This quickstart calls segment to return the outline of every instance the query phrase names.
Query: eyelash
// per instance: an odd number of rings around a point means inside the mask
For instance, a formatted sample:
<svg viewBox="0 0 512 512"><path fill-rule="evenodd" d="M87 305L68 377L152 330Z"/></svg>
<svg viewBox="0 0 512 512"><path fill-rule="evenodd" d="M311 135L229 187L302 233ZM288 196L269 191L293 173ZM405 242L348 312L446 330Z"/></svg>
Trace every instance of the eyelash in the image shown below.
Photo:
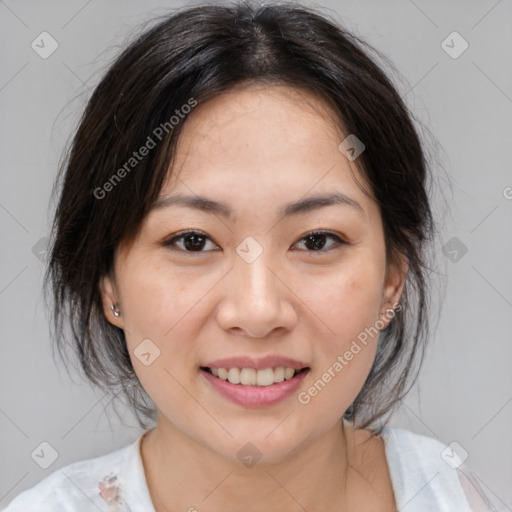
<svg viewBox="0 0 512 512"><path fill-rule="evenodd" d="M185 253L189 255L198 255L202 253L209 252L204 250L198 251L189 251L180 248L176 248L175 243L189 235L199 235L211 241L211 238L203 232L194 230L188 230L179 233L164 241L163 245L170 248L172 250ZM323 254L337 248L342 245L350 245L349 243L334 233L327 231L319 230L315 230L305 234L297 243L302 242L310 236L319 235L323 235L334 240L336 242L329 249L320 249L316 251L310 250L305 251L312 254Z"/></svg>

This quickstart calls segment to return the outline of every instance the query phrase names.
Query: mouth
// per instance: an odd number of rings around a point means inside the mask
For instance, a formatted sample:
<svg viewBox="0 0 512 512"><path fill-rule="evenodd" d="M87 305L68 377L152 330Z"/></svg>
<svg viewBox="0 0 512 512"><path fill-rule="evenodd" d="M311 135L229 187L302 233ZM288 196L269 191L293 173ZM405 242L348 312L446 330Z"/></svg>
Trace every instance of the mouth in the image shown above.
<svg viewBox="0 0 512 512"><path fill-rule="evenodd" d="M201 366L200 370L207 373L220 380L225 381L233 385L246 387L266 387L275 385L283 382L292 380L302 373L307 373L311 368L307 366L300 369L280 366L261 369L230 367L232 368L222 367L211 367Z"/></svg>
<svg viewBox="0 0 512 512"><path fill-rule="evenodd" d="M288 366L266 367L265 363L261 369L243 367L207 366L201 366L199 372L204 379L206 385L218 395L240 406L247 408L256 408L273 406L292 396L299 388L310 371L310 367L293 368Z"/></svg>

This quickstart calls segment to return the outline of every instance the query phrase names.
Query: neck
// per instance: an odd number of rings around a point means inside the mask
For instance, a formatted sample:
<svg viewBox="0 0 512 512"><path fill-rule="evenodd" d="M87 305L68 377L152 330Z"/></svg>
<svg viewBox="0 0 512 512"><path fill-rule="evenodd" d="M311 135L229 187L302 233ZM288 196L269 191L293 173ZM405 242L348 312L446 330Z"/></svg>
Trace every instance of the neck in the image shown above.
<svg viewBox="0 0 512 512"><path fill-rule="evenodd" d="M273 460L264 454L256 464L246 466L236 459L230 459L197 442L160 417L157 426L145 435L141 447L141 454L149 490L156 512L168 512L176 510L196 510L207 509L211 512L225 511L227 503L231 509L252 512L264 510L269 512L286 510L299 512L310 511L344 510L347 471L352 440L345 423L341 420L329 431L314 442L305 441L291 453L279 460Z"/></svg>

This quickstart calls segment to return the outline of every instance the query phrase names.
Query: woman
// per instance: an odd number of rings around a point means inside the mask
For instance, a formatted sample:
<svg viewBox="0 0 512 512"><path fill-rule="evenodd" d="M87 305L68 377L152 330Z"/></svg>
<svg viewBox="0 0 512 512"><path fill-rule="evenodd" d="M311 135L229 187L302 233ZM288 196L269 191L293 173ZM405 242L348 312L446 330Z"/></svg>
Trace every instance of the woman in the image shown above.
<svg viewBox="0 0 512 512"><path fill-rule="evenodd" d="M14 499L6 511L150 511L201 510L373 511L494 510L454 449L434 439L385 426L384 416L394 410L414 381L427 339L427 273L424 254L434 231L427 189L430 177L424 153L410 115L392 84L355 37L319 13L294 4L255 6L245 4L194 6L170 15L136 39L117 59L96 88L83 115L65 165L46 278L55 299L54 320L56 345L64 352L64 322L71 324L72 342L87 377L106 390L122 389L145 430L149 419L157 422L131 445L104 456L65 466Z"/></svg>

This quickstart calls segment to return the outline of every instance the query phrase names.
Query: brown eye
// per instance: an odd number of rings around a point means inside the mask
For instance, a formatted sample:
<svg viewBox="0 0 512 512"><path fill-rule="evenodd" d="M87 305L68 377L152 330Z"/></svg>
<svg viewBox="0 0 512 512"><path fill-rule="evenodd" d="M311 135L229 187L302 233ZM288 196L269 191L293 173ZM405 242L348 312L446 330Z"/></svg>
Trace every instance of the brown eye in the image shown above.
<svg viewBox="0 0 512 512"><path fill-rule="evenodd" d="M215 249L216 246L207 234L198 231L189 230L184 232L178 233L167 240L162 244L172 250L187 253L198 253L208 252ZM348 243L337 235L327 231L313 231L302 237L298 243L303 243L307 252L313 252L324 253L343 244L348 246ZM209 242L214 246L208 248ZM333 241L328 245L329 239Z"/></svg>
<svg viewBox="0 0 512 512"><path fill-rule="evenodd" d="M303 242L308 252L325 252L331 249L343 244L347 244L348 243L335 234L330 232L324 231L315 231L310 233L309 233L302 238L299 243ZM327 238L328 239L334 240L334 243L329 246L326 250L325 247Z"/></svg>
<svg viewBox="0 0 512 512"><path fill-rule="evenodd" d="M197 231L187 231L176 235L164 242L165 246L169 247L173 250L196 253L205 252L204 248L211 239L204 233Z"/></svg>

